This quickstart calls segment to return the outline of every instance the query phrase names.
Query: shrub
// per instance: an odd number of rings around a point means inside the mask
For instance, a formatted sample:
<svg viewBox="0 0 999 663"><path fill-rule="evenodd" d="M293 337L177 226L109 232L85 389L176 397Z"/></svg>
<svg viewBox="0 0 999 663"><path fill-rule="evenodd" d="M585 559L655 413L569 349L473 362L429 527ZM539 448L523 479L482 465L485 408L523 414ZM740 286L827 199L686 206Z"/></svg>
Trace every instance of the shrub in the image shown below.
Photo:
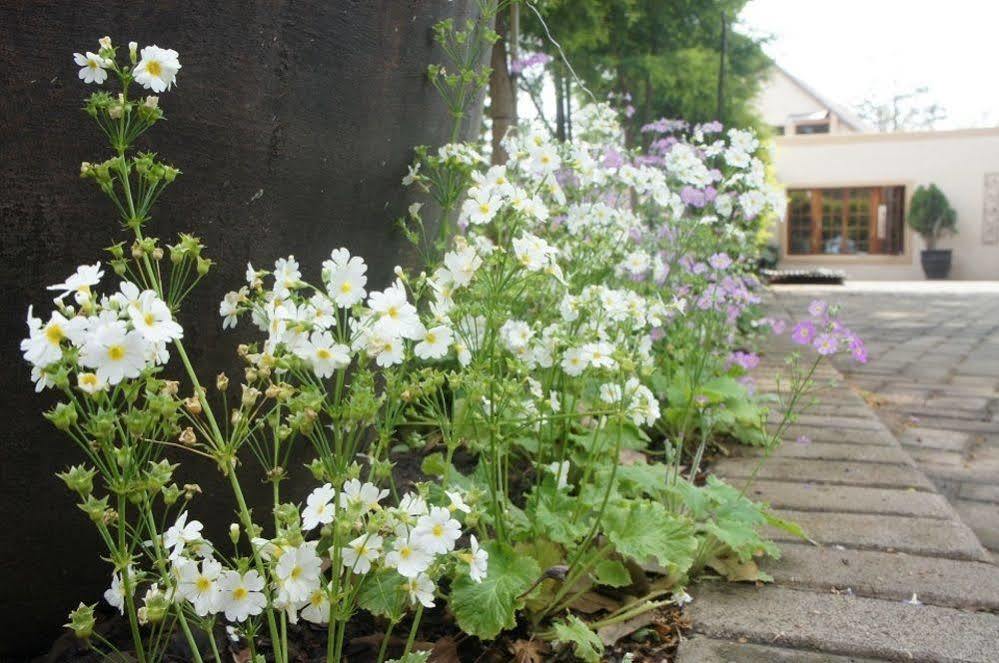
<svg viewBox="0 0 999 663"><path fill-rule="evenodd" d="M908 220L909 224L924 240L928 249L933 250L938 239L948 234L956 233L956 213L941 190L935 184L931 184L927 187L919 186L913 194L910 205Z"/></svg>

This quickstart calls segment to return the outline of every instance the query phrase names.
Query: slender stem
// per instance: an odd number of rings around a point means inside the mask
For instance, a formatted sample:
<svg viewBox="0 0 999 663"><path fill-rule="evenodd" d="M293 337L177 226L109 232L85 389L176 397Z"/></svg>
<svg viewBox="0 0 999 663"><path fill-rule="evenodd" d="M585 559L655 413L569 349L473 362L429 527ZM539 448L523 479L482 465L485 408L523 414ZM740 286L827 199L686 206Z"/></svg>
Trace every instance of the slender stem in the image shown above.
<svg viewBox="0 0 999 663"><path fill-rule="evenodd" d="M407 640L401 659L404 660L411 651L422 616L423 612L423 603L417 605L416 611L414 615L413 622Z"/></svg>
<svg viewBox="0 0 999 663"><path fill-rule="evenodd" d="M398 621L394 620L390 622L389 626L384 635L378 654L377 663L383 663L387 650L388 644L391 638L392 633Z"/></svg>

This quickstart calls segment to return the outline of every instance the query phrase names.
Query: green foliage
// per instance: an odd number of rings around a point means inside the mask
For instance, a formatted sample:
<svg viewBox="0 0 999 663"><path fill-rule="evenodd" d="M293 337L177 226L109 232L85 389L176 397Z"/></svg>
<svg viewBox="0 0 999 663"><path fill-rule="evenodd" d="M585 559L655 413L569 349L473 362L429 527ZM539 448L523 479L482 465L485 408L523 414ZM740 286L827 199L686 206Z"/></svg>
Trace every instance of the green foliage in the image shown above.
<svg viewBox="0 0 999 663"><path fill-rule="evenodd" d="M542 570L533 558L518 554L506 544L496 541L485 546L489 556L488 576L479 584L465 574L456 580L451 592L450 607L463 631L484 639L495 638L502 630L512 628L516 625L515 613L522 601L521 597L540 576Z"/></svg>
<svg viewBox="0 0 999 663"><path fill-rule="evenodd" d="M644 500L636 500L614 505L608 508L604 518L604 529L608 538L619 553L640 563L646 563L653 557L663 566L682 575L690 567L697 544L693 529L689 523L671 514L661 503Z"/></svg>
<svg viewBox="0 0 999 663"><path fill-rule="evenodd" d="M611 587L624 587L630 585L632 581L628 569L620 561L609 559L605 559L597 563L594 567L593 576L597 583Z"/></svg>
<svg viewBox="0 0 999 663"><path fill-rule="evenodd" d="M392 570L383 570L372 573L366 577L358 593L358 605L374 615L387 618L391 620L397 620L404 614L406 607L406 593L404 589L404 578Z"/></svg>
<svg viewBox="0 0 999 663"><path fill-rule="evenodd" d="M549 0L538 3L540 12L577 73L598 98L630 93L635 113L627 122L628 135L634 142L642 125L662 117L683 118L693 123L719 119L727 124L750 126L758 123L751 104L771 64L761 47L761 41L732 30L731 25L748 0L675 0L668 2L647 2L640 0ZM725 107L722 118L716 118L718 81L723 15L729 22L725 88ZM544 28L531 11L525 11L524 30L540 43L542 49L559 60L559 52L547 39Z"/></svg>
<svg viewBox="0 0 999 663"><path fill-rule="evenodd" d="M942 191L933 183L926 187L920 185L912 195L908 217L909 225L922 236L929 249L933 249L937 239L949 233L956 233L956 212L950 205L948 200Z"/></svg>
<svg viewBox="0 0 999 663"><path fill-rule="evenodd" d="M600 639L587 624L574 615L570 614L564 619L554 623L554 641L571 646L576 656L588 663L597 663L602 660L604 649L603 643Z"/></svg>

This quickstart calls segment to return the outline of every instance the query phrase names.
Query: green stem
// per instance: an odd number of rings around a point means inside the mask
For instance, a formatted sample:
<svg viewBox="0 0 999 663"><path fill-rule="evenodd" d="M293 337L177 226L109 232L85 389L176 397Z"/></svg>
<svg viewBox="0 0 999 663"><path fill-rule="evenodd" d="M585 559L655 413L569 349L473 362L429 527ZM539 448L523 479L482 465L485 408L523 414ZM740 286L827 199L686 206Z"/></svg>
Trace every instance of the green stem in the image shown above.
<svg viewBox="0 0 999 663"><path fill-rule="evenodd" d="M422 616L423 612L423 606L422 603L417 606L413 621L401 659L405 659L411 651Z"/></svg>

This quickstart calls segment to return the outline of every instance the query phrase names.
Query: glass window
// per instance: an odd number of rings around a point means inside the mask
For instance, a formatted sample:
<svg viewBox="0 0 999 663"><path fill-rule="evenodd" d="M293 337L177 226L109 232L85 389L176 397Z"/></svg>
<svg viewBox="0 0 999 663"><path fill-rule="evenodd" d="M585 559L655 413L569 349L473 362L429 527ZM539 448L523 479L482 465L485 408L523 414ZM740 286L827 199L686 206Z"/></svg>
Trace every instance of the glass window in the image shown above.
<svg viewBox="0 0 999 663"><path fill-rule="evenodd" d="M824 254L831 255L898 255L904 253L904 187L898 186L870 187L794 189L788 191L788 253L794 255Z"/></svg>

